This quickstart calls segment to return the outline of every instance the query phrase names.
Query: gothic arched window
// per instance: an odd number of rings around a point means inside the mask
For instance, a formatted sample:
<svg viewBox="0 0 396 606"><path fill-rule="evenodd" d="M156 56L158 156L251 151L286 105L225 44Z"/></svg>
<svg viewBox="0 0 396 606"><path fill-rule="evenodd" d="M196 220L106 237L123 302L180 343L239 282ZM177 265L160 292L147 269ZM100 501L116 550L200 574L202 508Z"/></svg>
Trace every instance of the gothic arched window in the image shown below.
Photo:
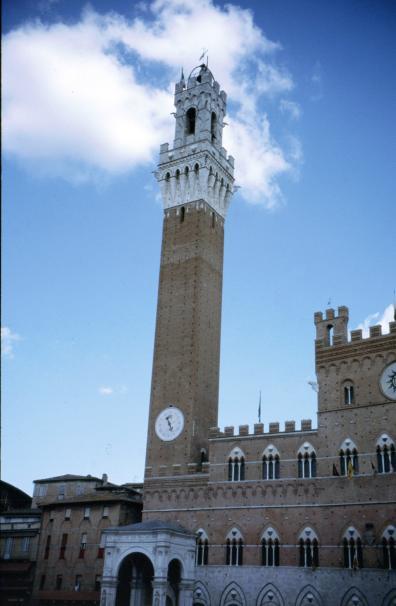
<svg viewBox="0 0 396 606"><path fill-rule="evenodd" d="M228 534L226 540L226 565L241 566L243 563L243 538L239 530L234 527Z"/></svg>
<svg viewBox="0 0 396 606"><path fill-rule="evenodd" d="M396 552L395 543L396 529L394 525L389 525L385 530L382 536L382 543L383 565L384 568L390 570L396 570Z"/></svg>
<svg viewBox="0 0 396 606"><path fill-rule="evenodd" d="M261 540L261 546L262 562L261 562L263 566L279 566L280 559L279 548L279 538L276 531L272 528L268 528L263 534Z"/></svg>
<svg viewBox="0 0 396 606"><path fill-rule="evenodd" d="M217 121L217 117L215 113L216 112L212 112L211 117L211 140L213 144L216 140Z"/></svg>
<svg viewBox="0 0 396 606"><path fill-rule="evenodd" d="M345 533L343 539L343 563L345 568L353 569L362 568L363 566L363 555L362 544L360 536L354 527L349 527Z"/></svg>
<svg viewBox="0 0 396 606"><path fill-rule="evenodd" d="M199 529L197 533L196 546L196 566L208 565L208 538L206 533L203 529Z"/></svg>
<svg viewBox="0 0 396 606"><path fill-rule="evenodd" d="M344 383L343 387L344 403L346 405L350 405L354 404L354 395L355 397L354 390L354 386L352 382L348 380Z"/></svg>
<svg viewBox="0 0 396 606"><path fill-rule="evenodd" d="M340 474L343 476L357 474L359 471L358 452L356 447L352 440L348 438L342 443L339 454L340 462Z"/></svg>
<svg viewBox="0 0 396 606"><path fill-rule="evenodd" d="M192 106L186 113L186 134L189 135L195 134L196 116L196 109Z"/></svg>
<svg viewBox="0 0 396 606"><path fill-rule="evenodd" d="M228 461L228 481L243 481L245 478L245 458L243 453L238 447L230 453Z"/></svg>
<svg viewBox="0 0 396 606"><path fill-rule="evenodd" d="M377 469L378 473L387 473L396 471L396 457L395 446L393 440L386 434L382 434L377 443L376 454L377 452Z"/></svg>
<svg viewBox="0 0 396 606"><path fill-rule="evenodd" d="M305 442L298 451L298 478L312 478L316 477L316 455L314 449L310 443Z"/></svg>
<svg viewBox="0 0 396 606"><path fill-rule="evenodd" d="M319 566L319 546L318 539L315 532L310 528L305 528L302 532L299 537L299 566L304 567L313 567L315 568Z"/></svg>
<svg viewBox="0 0 396 606"><path fill-rule="evenodd" d="M262 462L262 478L266 480L273 479L278 479L280 476L280 459L278 450L272 444L266 447L263 453Z"/></svg>

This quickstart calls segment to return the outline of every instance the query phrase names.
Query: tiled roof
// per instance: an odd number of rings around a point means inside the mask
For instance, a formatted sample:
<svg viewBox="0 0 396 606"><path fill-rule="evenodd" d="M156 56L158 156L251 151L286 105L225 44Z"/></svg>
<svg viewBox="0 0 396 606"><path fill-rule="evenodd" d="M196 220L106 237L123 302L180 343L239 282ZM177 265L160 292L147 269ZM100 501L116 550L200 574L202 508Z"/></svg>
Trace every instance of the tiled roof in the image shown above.
<svg viewBox="0 0 396 606"><path fill-rule="evenodd" d="M66 475L57 476L49 478L34 480L34 483L47 483L51 482L84 481L102 481L102 479L94 476L88 475L86 476L70 474L64 474Z"/></svg>

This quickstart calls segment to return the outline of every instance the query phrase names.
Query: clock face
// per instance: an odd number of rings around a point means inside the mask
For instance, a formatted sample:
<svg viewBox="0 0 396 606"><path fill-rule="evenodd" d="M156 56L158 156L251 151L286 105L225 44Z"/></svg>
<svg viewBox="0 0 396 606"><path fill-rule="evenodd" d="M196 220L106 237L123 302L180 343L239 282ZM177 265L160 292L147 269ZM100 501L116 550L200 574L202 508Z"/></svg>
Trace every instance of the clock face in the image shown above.
<svg viewBox="0 0 396 606"><path fill-rule="evenodd" d="M380 387L384 395L389 399L396 400L396 361L394 361L385 368L381 375L380 380Z"/></svg>
<svg viewBox="0 0 396 606"><path fill-rule="evenodd" d="M174 406L170 405L159 414L155 423L155 430L158 437L164 441L171 441L177 438L182 432L184 425L184 417L182 411Z"/></svg>

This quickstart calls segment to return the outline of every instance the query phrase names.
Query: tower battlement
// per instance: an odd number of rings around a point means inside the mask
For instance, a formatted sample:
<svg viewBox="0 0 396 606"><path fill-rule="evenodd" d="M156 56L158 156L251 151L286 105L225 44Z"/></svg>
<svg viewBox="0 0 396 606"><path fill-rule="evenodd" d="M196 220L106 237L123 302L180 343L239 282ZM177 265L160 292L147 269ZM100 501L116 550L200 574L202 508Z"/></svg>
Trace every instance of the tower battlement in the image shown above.
<svg viewBox="0 0 396 606"><path fill-rule="evenodd" d="M357 342L362 341L366 343L370 340L380 337L387 337L396 334L396 321L389 322L389 333L384 333L381 325L377 325L369 327L369 337L363 337L362 329L351 330L349 339L348 331L349 309L345 306L339 306L337 312L332 308L327 309L324 315L321 311L314 314L314 321L316 328L316 333L315 348L320 350L339 346L352 345L356 345Z"/></svg>

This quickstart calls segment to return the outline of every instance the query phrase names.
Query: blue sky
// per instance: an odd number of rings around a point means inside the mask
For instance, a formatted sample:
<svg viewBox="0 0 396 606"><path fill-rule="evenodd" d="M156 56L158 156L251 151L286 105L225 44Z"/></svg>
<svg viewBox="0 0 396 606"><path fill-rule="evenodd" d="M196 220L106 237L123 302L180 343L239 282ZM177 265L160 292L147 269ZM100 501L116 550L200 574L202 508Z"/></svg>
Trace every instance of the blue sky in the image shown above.
<svg viewBox="0 0 396 606"><path fill-rule="evenodd" d="M331 304L350 306L350 329L391 320L395 285L395 157L396 53L395 45L396 5L394 1L267 0L224 3L205 0L158 0L151 2L51 0L3 2L3 275L2 324L3 478L30 493L33 479L66 473L101 475L105 471L115 483L141 480L144 463L161 237L162 211L154 175L159 143L172 140L172 88L182 66L187 73L197 64L203 47L209 50L209 65L229 97L225 145L235 157L239 189L232 201L226 223L219 426L257 422L258 393L261 388L263 422L311 418L316 425L316 395L307 383L315 378L313 313Z"/></svg>

